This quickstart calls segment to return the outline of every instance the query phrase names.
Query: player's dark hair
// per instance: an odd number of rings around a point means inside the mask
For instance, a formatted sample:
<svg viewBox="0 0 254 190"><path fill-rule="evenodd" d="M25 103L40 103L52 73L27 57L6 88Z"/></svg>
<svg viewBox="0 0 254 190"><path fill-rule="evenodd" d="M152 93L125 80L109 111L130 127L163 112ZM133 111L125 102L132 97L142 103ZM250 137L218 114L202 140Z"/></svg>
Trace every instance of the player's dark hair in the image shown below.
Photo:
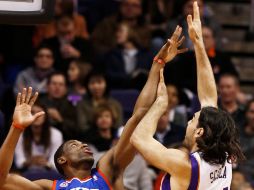
<svg viewBox="0 0 254 190"><path fill-rule="evenodd" d="M199 150L202 154L202 158L207 162L211 164L219 164L224 165L226 160L231 163L239 162L245 158L240 147L240 144L236 127L234 122L230 114L222 110L212 107L206 107L202 109L199 118L198 128L204 128L204 133L201 137L197 138L197 143Z"/></svg>
<svg viewBox="0 0 254 190"><path fill-rule="evenodd" d="M54 162L57 170L60 174L64 176L64 172L61 165L59 164L57 160L59 159L57 158L59 158L63 155L64 151L64 147L66 142L62 144L57 150L54 155Z"/></svg>

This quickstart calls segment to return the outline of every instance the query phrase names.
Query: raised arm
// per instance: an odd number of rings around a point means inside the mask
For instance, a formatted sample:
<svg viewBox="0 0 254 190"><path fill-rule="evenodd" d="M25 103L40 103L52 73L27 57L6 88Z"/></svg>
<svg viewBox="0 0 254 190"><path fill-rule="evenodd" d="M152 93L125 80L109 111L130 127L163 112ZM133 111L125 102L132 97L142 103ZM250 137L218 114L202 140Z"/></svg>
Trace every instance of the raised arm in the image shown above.
<svg viewBox="0 0 254 190"><path fill-rule="evenodd" d="M182 43L185 37L183 37L179 40L182 31L182 27L177 27L173 35L162 48L155 58L152 66L150 71L148 79L146 83L137 100L132 117L128 121L125 126L124 130L116 146L111 150L101 159L99 163L99 167L106 175L111 176L112 168L109 168L110 165L107 163L114 163L110 166L114 167L114 171L116 171L116 166L119 170L123 171L126 167L132 160L135 154L135 150L133 146L129 142L132 134L135 128L145 114L149 108L153 103L155 101L157 88L159 80L159 73L161 68L164 68L165 64L173 59L177 54L182 53L186 51L186 49L177 50ZM111 161L111 153L113 156Z"/></svg>
<svg viewBox="0 0 254 190"><path fill-rule="evenodd" d="M31 113L31 108L36 100L38 95L37 91L32 97L32 88L29 88L28 91L24 87L23 92L18 94L16 104L15 110L13 116L13 122L7 137L4 142L0 150L0 189L5 190L13 190L18 189L23 190L27 189L36 190L45 190L43 186L48 184L50 187L50 183L42 181L42 185L38 185L38 183L29 181L19 176L9 174L10 169L13 161L14 152L19 138L25 128L29 126L31 123L44 114L44 112L40 112L33 115Z"/></svg>
<svg viewBox="0 0 254 190"><path fill-rule="evenodd" d="M166 110L168 105L168 96L163 76L163 72L161 69L160 78L160 82L158 86L157 97L151 108L149 110L138 125L131 137L131 143L143 156L146 160L154 166L164 171L166 171L172 175L176 175L185 170L189 165L187 161L188 155L185 153L175 149L168 149L156 140L153 137L156 131L157 125L160 118ZM184 175L190 175L186 171Z"/></svg>
<svg viewBox="0 0 254 190"><path fill-rule="evenodd" d="M217 107L217 94L216 85L211 65L206 52L203 41L202 33L202 29L200 17L199 8L197 2L194 2L193 9L194 14L194 18L192 18L192 15L188 15L187 19L189 31L189 36L192 41L194 45L195 52L197 65L197 71L198 91L199 100L202 108L203 107L208 106Z"/></svg>

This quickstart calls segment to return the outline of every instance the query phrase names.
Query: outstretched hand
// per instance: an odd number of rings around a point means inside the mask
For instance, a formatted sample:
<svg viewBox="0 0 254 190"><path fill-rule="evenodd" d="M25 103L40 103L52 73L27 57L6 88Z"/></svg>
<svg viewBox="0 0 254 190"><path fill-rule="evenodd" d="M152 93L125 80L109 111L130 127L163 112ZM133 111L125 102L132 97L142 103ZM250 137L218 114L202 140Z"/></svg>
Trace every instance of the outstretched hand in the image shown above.
<svg viewBox="0 0 254 190"><path fill-rule="evenodd" d="M13 116L13 123L23 128L24 129L30 125L39 117L45 114L44 112L39 112L32 116L31 109L36 100L38 96L38 92L36 92L32 97L32 89L30 86L27 92L27 90L25 87L22 91L22 93L18 93L17 99L16 101L16 105Z"/></svg>
<svg viewBox="0 0 254 190"><path fill-rule="evenodd" d="M163 112L165 112L168 106L168 95L166 86L164 81L163 70L162 68L160 71L160 79L157 90L157 96L156 101L159 105L160 110Z"/></svg>
<svg viewBox="0 0 254 190"><path fill-rule="evenodd" d="M179 26L177 26L175 30L175 31L170 39L168 39L167 43L163 46L156 56L155 58L161 59L166 63L172 60L176 55L186 52L188 50L187 48L179 49L178 49L182 44L185 39L184 35L179 41L179 39L182 33L182 28Z"/></svg>
<svg viewBox="0 0 254 190"><path fill-rule="evenodd" d="M196 1L193 4L193 12L194 16L192 19L192 15L188 15L187 17L188 29L189 36L192 41L194 44L198 42L203 42L202 31L202 27L201 22L199 9L198 4Z"/></svg>

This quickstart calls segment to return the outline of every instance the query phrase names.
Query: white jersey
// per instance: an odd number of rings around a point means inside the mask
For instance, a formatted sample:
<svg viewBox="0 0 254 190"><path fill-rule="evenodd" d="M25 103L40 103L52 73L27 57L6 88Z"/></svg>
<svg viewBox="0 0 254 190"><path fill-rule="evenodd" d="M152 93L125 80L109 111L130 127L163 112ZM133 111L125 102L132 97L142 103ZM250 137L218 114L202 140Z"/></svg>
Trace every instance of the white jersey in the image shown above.
<svg viewBox="0 0 254 190"><path fill-rule="evenodd" d="M222 165L213 165L208 163L201 158L200 153L197 152L190 155L191 167L192 167L190 184L187 190L230 190L230 188L232 177L232 164L231 164L226 161L224 166ZM172 190L170 183L170 176L169 174L165 174L161 179L159 183L161 184L159 186L154 189L158 190Z"/></svg>
<svg viewBox="0 0 254 190"><path fill-rule="evenodd" d="M199 165L199 184L197 190L229 190L231 185L232 177L232 164L231 164L226 161L224 165L212 165L208 163L201 158L200 154L196 152L197 153L192 154L195 158L197 161Z"/></svg>

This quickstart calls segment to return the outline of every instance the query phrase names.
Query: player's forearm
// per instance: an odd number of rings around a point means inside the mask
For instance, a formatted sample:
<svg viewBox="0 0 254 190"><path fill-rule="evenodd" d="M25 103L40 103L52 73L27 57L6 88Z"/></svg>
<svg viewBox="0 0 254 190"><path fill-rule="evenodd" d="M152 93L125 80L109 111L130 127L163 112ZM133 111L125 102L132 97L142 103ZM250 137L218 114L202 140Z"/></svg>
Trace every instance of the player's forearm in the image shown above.
<svg viewBox="0 0 254 190"><path fill-rule="evenodd" d="M22 133L23 132L19 129L17 129L12 126L11 127L7 137L0 150L0 187L3 186L8 174L9 174L9 171L12 165L15 149L16 146L19 138Z"/></svg>
<svg viewBox="0 0 254 190"><path fill-rule="evenodd" d="M124 169L132 160L135 154L135 149L130 143L130 138L133 132L140 121L147 111L146 109L138 109L134 115L129 119L125 126L121 136L118 143L117 144L114 151L114 164L121 168L119 169Z"/></svg>
<svg viewBox="0 0 254 190"><path fill-rule="evenodd" d="M212 68L203 43L204 42L200 41L193 45L195 46L194 47L197 61L197 74L198 88L198 92L199 100L201 104L202 107L208 106L212 106L217 107L217 94L216 85Z"/></svg>
<svg viewBox="0 0 254 190"><path fill-rule="evenodd" d="M140 151L143 151L139 149L143 147L142 146L146 144L147 141L153 137L156 131L158 121L163 113L161 109L159 108L160 104L159 102L155 101L151 108L150 109L140 122L135 130L132 135L130 140L131 144Z"/></svg>

